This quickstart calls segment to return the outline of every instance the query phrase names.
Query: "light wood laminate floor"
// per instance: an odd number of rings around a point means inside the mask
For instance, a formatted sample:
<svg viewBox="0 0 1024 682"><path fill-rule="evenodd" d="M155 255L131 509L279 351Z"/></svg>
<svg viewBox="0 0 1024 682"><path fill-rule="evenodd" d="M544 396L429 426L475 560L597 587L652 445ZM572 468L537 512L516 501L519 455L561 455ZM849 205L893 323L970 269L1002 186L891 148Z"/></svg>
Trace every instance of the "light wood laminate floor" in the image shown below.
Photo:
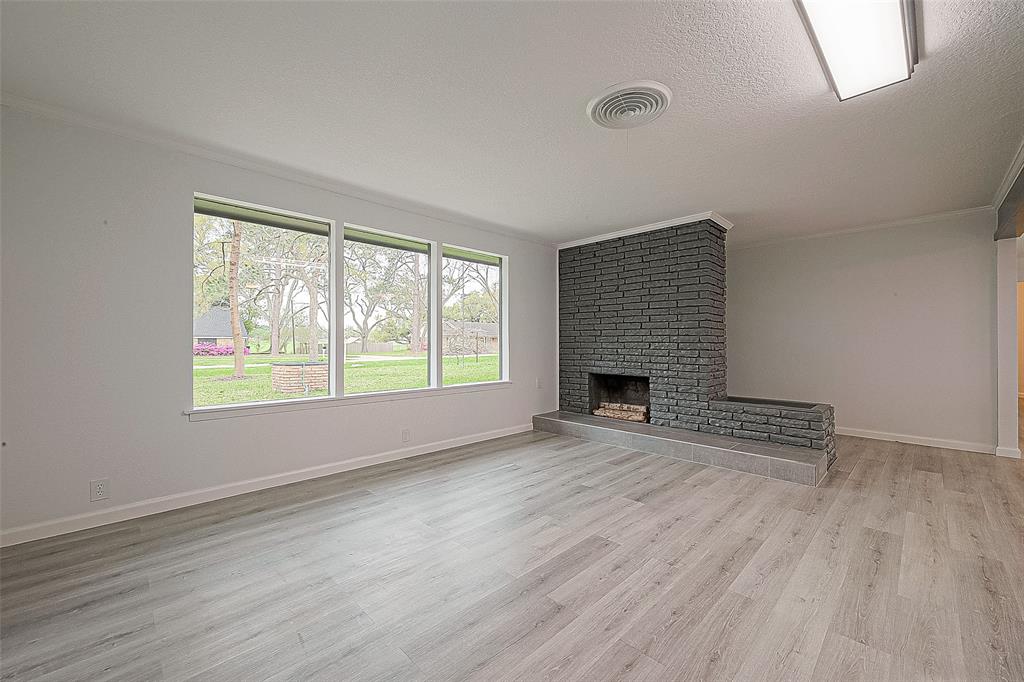
<svg viewBox="0 0 1024 682"><path fill-rule="evenodd" d="M549 434L529 433L6 549L2 554L2 676L6 679L332 679L713 679L1022 680L1024 676L1024 472L1019 462L982 455L841 436L839 461L817 489Z"/></svg>

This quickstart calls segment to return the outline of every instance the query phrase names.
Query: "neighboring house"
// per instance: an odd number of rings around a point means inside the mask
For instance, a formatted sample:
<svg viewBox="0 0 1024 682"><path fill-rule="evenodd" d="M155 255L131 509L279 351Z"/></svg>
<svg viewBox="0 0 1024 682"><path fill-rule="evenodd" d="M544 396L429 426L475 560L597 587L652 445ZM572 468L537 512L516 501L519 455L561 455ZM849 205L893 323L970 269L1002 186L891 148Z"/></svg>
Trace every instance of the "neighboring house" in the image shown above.
<svg viewBox="0 0 1024 682"><path fill-rule="evenodd" d="M387 341L383 342L369 342L366 346L366 353L370 354L377 353L388 353L403 349L404 347L392 341ZM362 343L358 340L348 340L345 345L345 350L346 354L353 355L364 353Z"/></svg>
<svg viewBox="0 0 1024 682"><path fill-rule="evenodd" d="M465 354L490 354L497 353L499 349L499 335L500 331L498 323L468 322L445 320L443 324L443 332L445 340L444 349L446 353Z"/></svg>
<svg viewBox="0 0 1024 682"><path fill-rule="evenodd" d="M214 306L210 310L193 320L193 344L210 344L220 346L233 346L233 341L230 314L230 309L226 306ZM243 324L242 335L247 344L248 334Z"/></svg>

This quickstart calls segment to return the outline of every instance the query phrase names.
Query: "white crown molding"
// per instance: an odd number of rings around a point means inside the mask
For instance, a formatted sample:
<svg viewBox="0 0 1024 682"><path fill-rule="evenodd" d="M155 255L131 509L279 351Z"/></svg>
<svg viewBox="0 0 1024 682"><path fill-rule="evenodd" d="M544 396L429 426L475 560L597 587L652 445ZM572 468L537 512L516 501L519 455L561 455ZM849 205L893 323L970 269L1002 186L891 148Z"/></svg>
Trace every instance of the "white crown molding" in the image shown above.
<svg viewBox="0 0 1024 682"><path fill-rule="evenodd" d="M1018 177L1024 168L1024 137L1021 142L1013 159L994 197L992 205L998 210Z"/></svg>
<svg viewBox="0 0 1024 682"><path fill-rule="evenodd" d="M706 220L711 220L728 231L735 225L714 211L708 211L696 214L657 222L651 224L628 228L558 244L557 249L563 249L603 241L629 235L638 234L665 228Z"/></svg>
<svg viewBox="0 0 1024 682"><path fill-rule="evenodd" d="M904 227L934 221L968 216L988 212L992 213L994 218L995 208L989 205L924 215L883 223L865 225L828 232L777 238L773 239L745 242L730 247L731 252L795 242L832 237L843 236L872 231Z"/></svg>
<svg viewBox="0 0 1024 682"><path fill-rule="evenodd" d="M329 192L333 194L399 210L426 218L470 227L484 232L552 248L554 244L530 236L513 228L480 220L444 209L423 204L300 170L290 166L228 150L181 139L165 133L142 130L62 107L47 104L6 92L0 92L0 106L40 116L65 123L89 128L120 137L239 168L264 174Z"/></svg>

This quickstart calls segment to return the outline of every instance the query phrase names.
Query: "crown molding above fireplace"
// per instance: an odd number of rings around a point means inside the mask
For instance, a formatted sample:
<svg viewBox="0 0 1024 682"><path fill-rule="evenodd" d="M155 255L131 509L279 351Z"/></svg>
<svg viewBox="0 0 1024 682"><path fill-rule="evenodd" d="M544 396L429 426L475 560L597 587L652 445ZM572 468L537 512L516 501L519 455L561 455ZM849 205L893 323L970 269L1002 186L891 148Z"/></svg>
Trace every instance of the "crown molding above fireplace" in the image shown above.
<svg viewBox="0 0 1024 682"><path fill-rule="evenodd" d="M727 231L734 227L733 223L714 211L709 211L688 216L666 220L646 225L629 228L558 244L557 249L563 249L630 235L706 220L711 220Z"/></svg>

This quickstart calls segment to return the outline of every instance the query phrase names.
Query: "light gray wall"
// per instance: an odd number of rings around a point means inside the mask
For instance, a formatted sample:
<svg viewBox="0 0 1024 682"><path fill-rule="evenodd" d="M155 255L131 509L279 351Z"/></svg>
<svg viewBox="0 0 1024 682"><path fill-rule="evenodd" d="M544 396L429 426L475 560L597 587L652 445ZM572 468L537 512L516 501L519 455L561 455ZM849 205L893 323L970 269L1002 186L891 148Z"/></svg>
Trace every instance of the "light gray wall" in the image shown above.
<svg viewBox="0 0 1024 682"><path fill-rule="evenodd" d="M985 211L896 227L728 251L727 309L728 385L730 394L833 403L839 431L859 430L883 437L894 436L993 452L996 441L995 278L994 212Z"/></svg>
<svg viewBox="0 0 1024 682"><path fill-rule="evenodd" d="M339 464L411 448L418 450L530 425L531 415L555 408L555 251L550 247L414 214L166 148L5 108L2 121L3 227L2 390L4 447L2 465L2 523L7 541L73 528L268 484L286 474L300 478L326 472ZM181 413L191 405L191 312L192 204L194 191L214 194L509 255L509 282L511 386L487 390L192 423ZM88 481L109 476L110 500L90 504ZM411 443L402 443L400 429L411 429Z"/></svg>

